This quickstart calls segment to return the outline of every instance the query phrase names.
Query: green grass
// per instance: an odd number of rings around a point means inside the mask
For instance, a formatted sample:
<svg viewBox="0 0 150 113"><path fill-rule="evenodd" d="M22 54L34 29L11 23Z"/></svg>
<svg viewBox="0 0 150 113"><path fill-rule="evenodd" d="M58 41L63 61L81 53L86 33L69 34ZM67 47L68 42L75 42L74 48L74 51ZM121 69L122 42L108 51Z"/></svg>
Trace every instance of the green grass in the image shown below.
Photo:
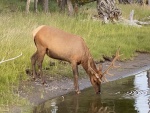
<svg viewBox="0 0 150 113"><path fill-rule="evenodd" d="M95 14L96 9L91 9L79 12L83 12L76 17L69 17L65 15L54 12L51 12L51 14L45 14L41 12L36 14L31 12L28 15L22 12L24 7L25 7L24 2L18 3L22 5L18 8L13 12L7 7L5 2L3 1L1 5L4 9L4 11L1 7L0 20L0 60L4 58L7 59L14 57L18 55L22 52L22 56L15 60L7 62L0 64L0 97L1 95L0 101L0 105L4 105L3 107L0 107L0 112L8 107L5 105L13 106L15 105L20 106L24 106L29 104L28 101L22 98L17 94L20 75L24 80L28 79L25 73L25 69L30 68L31 63L30 62L30 58L36 50L31 33L33 29L39 26L44 24L56 27L68 32L78 35L83 37L87 44L95 60L102 60L103 55L111 57L115 52L120 45L121 49L120 51L123 55L120 60L132 59L136 54L135 50L150 52L150 40L149 35L150 35L149 31L150 27L149 26L140 28L115 24L111 24L105 25L101 24L101 22L97 21L93 21L90 19L91 13ZM135 16L137 19L141 19L150 15L150 9L146 7L140 7L136 5L132 6L126 5L120 5L123 12L123 17L128 17L130 11L133 9L135 10ZM70 66L71 65L63 66L58 63L55 68L50 69L48 73L52 75L72 76L72 72ZM49 59L47 56L44 61L44 68L48 67ZM80 9L86 9L85 6ZM57 71L61 69L65 71Z"/></svg>
<svg viewBox="0 0 150 113"><path fill-rule="evenodd" d="M146 6L141 6L137 4L132 4L134 5L119 5L119 7L122 11L123 17L127 18L128 20L129 16L130 13L132 9L133 11L134 9L134 19L140 20L144 18L149 16L149 13L150 7L145 5Z"/></svg>

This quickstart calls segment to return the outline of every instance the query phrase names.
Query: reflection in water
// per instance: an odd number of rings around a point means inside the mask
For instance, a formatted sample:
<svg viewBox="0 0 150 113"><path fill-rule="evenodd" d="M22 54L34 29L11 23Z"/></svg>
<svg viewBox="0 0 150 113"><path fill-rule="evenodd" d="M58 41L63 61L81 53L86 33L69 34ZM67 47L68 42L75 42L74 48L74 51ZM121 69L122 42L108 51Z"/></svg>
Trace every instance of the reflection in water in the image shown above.
<svg viewBox="0 0 150 113"><path fill-rule="evenodd" d="M51 102L51 113L57 113L58 107L59 106L57 106L55 101Z"/></svg>
<svg viewBox="0 0 150 113"><path fill-rule="evenodd" d="M147 75L148 81L147 79L148 83L148 88L150 88L150 70L147 71Z"/></svg>
<svg viewBox="0 0 150 113"><path fill-rule="evenodd" d="M93 97L88 97L93 99L89 99L87 98L89 100L84 100L82 99L86 97L83 97L79 95L72 95L72 98L71 96L64 101L59 101L62 99L54 100L56 99L51 100L51 102L50 103L46 103L42 104L35 108L33 113L115 113L114 108L115 110L115 103L114 105L113 101L106 101L110 104L109 105L108 107L106 102L101 102L100 96L96 95ZM57 101L57 105L55 102L53 101Z"/></svg>
<svg viewBox="0 0 150 113"><path fill-rule="evenodd" d="M135 95L135 107L139 113L149 113L150 111L150 94L149 96L150 88L149 90L150 84L150 74L148 71L146 72L141 73L136 76L135 77L134 84L135 86L135 90L136 88L137 92L141 92L137 95Z"/></svg>
<svg viewBox="0 0 150 113"><path fill-rule="evenodd" d="M83 91L80 95L72 94L67 95L63 97L59 97L48 101L38 106L34 109L33 113L138 113L149 113L150 111L150 73L148 72L143 72L139 74L138 75L129 77L119 80L107 83L102 85L102 94L98 95L94 94L93 88L89 88Z"/></svg>
<svg viewBox="0 0 150 113"><path fill-rule="evenodd" d="M57 99L53 99L50 101L48 101L36 107L33 111L33 113L57 113L58 109L57 103Z"/></svg>
<svg viewBox="0 0 150 113"><path fill-rule="evenodd" d="M84 95L80 96L81 95L74 95L72 99L72 97L68 98L66 102L64 101L65 102L61 104L59 109L61 110L58 110L58 113L111 113L109 112L114 113L112 108L109 106L107 106L107 104L102 102L100 96L98 95L93 95L90 97L89 98L90 94L87 99L87 97L84 97ZM115 106L111 103L113 107ZM87 100L84 100L85 99Z"/></svg>

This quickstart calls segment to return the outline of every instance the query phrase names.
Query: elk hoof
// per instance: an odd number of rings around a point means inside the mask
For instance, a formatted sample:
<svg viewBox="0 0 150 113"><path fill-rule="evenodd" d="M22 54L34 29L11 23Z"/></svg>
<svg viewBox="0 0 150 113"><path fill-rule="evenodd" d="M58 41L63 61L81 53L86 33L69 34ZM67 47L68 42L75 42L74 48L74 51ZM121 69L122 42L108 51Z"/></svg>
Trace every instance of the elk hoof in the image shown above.
<svg viewBox="0 0 150 113"><path fill-rule="evenodd" d="M42 85L46 85L47 84L45 80L43 82L42 80Z"/></svg>
<svg viewBox="0 0 150 113"><path fill-rule="evenodd" d="M101 91L97 91L99 92L96 92L96 94L101 94Z"/></svg>
<svg viewBox="0 0 150 113"><path fill-rule="evenodd" d="M36 81L36 77L34 77L30 78L34 81Z"/></svg>
<svg viewBox="0 0 150 113"><path fill-rule="evenodd" d="M76 94L80 94L81 92L80 91L76 91Z"/></svg>

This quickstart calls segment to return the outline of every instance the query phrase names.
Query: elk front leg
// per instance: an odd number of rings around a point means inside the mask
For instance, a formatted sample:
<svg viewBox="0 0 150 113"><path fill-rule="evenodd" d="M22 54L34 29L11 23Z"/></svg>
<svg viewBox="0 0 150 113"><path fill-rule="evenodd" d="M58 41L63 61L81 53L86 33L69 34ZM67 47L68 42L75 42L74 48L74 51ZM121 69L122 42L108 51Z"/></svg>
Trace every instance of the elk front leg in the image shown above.
<svg viewBox="0 0 150 113"><path fill-rule="evenodd" d="M78 81L78 74L79 76L78 71L78 67L77 63L72 63L72 69L74 77L74 85L76 93L79 94L80 93Z"/></svg>

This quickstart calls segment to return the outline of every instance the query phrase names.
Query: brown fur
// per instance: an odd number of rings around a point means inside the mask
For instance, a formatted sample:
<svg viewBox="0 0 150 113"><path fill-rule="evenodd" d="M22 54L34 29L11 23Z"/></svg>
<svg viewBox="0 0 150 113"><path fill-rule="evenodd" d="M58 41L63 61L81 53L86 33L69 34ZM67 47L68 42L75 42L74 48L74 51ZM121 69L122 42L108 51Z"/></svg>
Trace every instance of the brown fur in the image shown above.
<svg viewBox="0 0 150 113"><path fill-rule="evenodd" d="M90 80L95 89L96 93L99 93L100 91L100 85L101 83L91 70L89 69L88 64L88 60L90 63L91 68L99 75L100 79L101 77L101 66L100 69L97 69L89 50L84 41L81 37L71 34L55 28L44 25L44 26L41 27L41 26L34 30L33 34L36 47L37 47L37 51L35 52L31 58L33 75L33 78L36 78L36 73L37 75L35 68L36 63L37 63L41 77L42 77L42 82L44 83L45 81L42 75L42 65L43 59L46 53L49 57L61 60L66 61L70 63L72 67L74 78L74 84L76 92L79 93L78 76L78 65L81 64L89 76L90 78Z"/></svg>

